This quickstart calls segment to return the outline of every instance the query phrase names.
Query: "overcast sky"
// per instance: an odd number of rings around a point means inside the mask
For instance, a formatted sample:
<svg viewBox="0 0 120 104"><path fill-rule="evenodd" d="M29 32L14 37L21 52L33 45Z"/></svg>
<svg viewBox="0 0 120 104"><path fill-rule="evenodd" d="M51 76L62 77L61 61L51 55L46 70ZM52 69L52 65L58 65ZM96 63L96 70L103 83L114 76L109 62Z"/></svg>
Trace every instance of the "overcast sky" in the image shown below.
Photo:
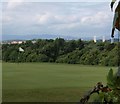
<svg viewBox="0 0 120 104"><path fill-rule="evenodd" d="M99 37L105 35L105 36L109 36L111 31L113 12L110 11L110 2L92 2L95 0L92 0L84 2L36 2L39 0L34 0L34 2L27 2L27 0L23 2L23 0L17 0L18 2L12 2L16 0L6 0L2 3L2 35L22 35L41 34L52 34L57 35L57 34L61 35L79 37L90 37L94 35L98 36Z"/></svg>

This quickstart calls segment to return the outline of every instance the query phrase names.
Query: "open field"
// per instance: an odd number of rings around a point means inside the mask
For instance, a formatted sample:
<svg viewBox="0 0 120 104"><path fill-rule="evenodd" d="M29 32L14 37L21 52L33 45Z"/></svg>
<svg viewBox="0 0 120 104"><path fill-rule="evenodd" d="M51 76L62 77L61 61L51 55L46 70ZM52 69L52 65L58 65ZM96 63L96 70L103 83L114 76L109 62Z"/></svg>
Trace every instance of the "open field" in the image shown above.
<svg viewBox="0 0 120 104"><path fill-rule="evenodd" d="M78 102L83 94L91 88L98 82L100 81L104 83L105 85L106 81L106 76L108 72L111 67L93 66L74 65L64 64L44 63L21 63L17 64L13 63L3 63L3 75L3 101L8 102L6 101L12 102L10 101L19 102ZM114 67L115 70L116 72L116 68Z"/></svg>

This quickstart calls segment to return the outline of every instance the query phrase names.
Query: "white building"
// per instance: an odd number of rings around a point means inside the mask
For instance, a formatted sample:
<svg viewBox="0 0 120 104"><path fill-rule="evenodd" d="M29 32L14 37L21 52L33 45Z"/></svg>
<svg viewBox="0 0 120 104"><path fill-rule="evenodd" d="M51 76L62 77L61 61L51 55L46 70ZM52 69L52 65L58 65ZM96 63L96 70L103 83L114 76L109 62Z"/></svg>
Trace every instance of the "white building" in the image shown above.
<svg viewBox="0 0 120 104"><path fill-rule="evenodd" d="M93 39L96 44L96 36L94 36L94 39Z"/></svg>
<svg viewBox="0 0 120 104"><path fill-rule="evenodd" d="M10 44L21 44L26 42L24 41L14 41L10 42Z"/></svg>

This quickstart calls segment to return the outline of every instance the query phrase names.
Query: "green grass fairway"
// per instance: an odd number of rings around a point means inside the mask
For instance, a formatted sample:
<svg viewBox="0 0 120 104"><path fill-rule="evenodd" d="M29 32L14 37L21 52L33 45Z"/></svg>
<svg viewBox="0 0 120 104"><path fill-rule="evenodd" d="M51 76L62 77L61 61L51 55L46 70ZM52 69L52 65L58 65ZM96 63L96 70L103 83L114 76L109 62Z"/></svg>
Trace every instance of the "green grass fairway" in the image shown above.
<svg viewBox="0 0 120 104"><path fill-rule="evenodd" d="M110 67L93 66L75 65L62 64L46 63L22 63L18 64L12 63L3 63L3 101L8 102L6 101L10 102L14 101L15 102L79 102L81 96L87 91L95 85L96 83L100 81L104 83L105 85L106 81L106 76L110 68Z"/></svg>

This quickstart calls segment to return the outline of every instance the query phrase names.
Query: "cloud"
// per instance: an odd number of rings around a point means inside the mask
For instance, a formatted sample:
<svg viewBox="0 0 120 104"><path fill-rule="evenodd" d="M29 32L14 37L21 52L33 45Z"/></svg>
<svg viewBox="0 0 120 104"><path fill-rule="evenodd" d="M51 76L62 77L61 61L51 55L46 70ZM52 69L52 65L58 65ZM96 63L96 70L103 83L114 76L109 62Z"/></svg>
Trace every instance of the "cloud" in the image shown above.
<svg viewBox="0 0 120 104"><path fill-rule="evenodd" d="M80 27L84 27L91 28L91 26L98 28L103 27L109 22L107 21L110 21L108 13L107 15L106 12L102 12L100 11L93 14L94 13L92 13L86 16L82 16L78 14L61 15L57 14L47 13L40 16L37 17L39 17L38 22L38 24L45 25L49 26L49 28L54 28L58 30L72 29Z"/></svg>
<svg viewBox="0 0 120 104"><path fill-rule="evenodd" d="M2 21L4 23L8 23L12 21L12 17L8 16L3 16Z"/></svg>
<svg viewBox="0 0 120 104"><path fill-rule="evenodd" d="M111 2L108 0L96 0L98 1L94 0L85 0L87 1L83 0L24 0L24 2ZM8 2L10 0L3 0L3 2Z"/></svg>
<svg viewBox="0 0 120 104"><path fill-rule="evenodd" d="M86 24L89 25L87 24L92 25L92 24L96 25L101 26L99 25L105 24L105 22L109 20L109 18L108 14L105 13L107 12L100 12L102 11L95 13L97 14L86 16L81 18L81 22L82 24Z"/></svg>
<svg viewBox="0 0 120 104"><path fill-rule="evenodd" d="M48 24L52 23L55 17L50 13L49 12L45 13L36 15L36 18L38 22L38 24L44 24L42 25L47 24Z"/></svg>
<svg viewBox="0 0 120 104"><path fill-rule="evenodd" d="M67 34L71 35L80 34L90 34L94 33L99 34L103 33L103 34L107 33L109 28L110 28L110 23L112 19L111 16L112 14L109 9L109 5L106 3L43 3L45 2L39 3L32 3L28 2L24 3L20 0L18 3L14 2L10 4L9 3L5 3L5 5L3 8L3 27L4 29L3 34L42 34L46 33L51 34L58 34L58 33L63 35ZM12 9L5 9L9 7Z"/></svg>
<svg viewBox="0 0 120 104"><path fill-rule="evenodd" d="M65 14L61 15L52 13L46 13L42 14L36 15L36 18L38 22L38 24L42 24L44 25L48 24L46 25L51 24L59 24L57 25L62 24L67 24L72 22L72 23L77 21L78 19L78 17L74 15L63 15Z"/></svg>
<svg viewBox="0 0 120 104"><path fill-rule="evenodd" d="M7 3L7 9L14 9L20 5L23 5L21 4L25 1L23 0L9 0Z"/></svg>

